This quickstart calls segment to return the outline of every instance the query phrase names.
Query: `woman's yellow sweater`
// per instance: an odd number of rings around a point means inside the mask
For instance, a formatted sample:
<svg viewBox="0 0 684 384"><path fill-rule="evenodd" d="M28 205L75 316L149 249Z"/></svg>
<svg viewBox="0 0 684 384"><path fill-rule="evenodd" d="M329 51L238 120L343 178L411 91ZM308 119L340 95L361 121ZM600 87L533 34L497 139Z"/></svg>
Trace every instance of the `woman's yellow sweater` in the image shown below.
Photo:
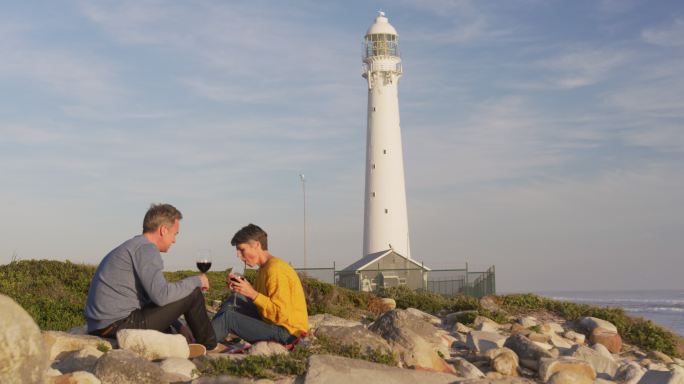
<svg viewBox="0 0 684 384"><path fill-rule="evenodd" d="M302 332L308 332L308 317L305 296L299 277L291 266L277 257L273 257L259 268L256 277L255 288L259 294L253 301L257 308L262 319L273 324L285 327L291 335L300 336Z"/></svg>

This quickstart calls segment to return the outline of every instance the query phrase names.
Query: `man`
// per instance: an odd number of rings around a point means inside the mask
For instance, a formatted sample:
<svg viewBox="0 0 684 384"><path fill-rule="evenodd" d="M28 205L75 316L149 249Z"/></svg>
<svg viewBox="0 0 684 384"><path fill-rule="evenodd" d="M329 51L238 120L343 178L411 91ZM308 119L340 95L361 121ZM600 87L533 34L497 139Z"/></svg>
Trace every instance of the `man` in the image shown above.
<svg viewBox="0 0 684 384"><path fill-rule="evenodd" d="M172 325L190 341L194 338L202 345L191 345L191 354L196 355L215 348L217 344L215 336L205 309L204 298L201 291L210 288L206 275L202 274L171 283L167 282L163 274L163 263L160 252L167 252L176 240L182 215L176 208L168 204L159 204L150 206L143 220L143 233L128 240L107 254L98 267L91 283L84 313L87 321L88 332L93 335L104 337L115 337L117 332L122 329L150 329L167 332ZM181 325L177 318L183 314L190 330Z"/></svg>
<svg viewBox="0 0 684 384"><path fill-rule="evenodd" d="M238 257L251 267L259 267L254 288L245 278L238 278L233 273L229 274L229 286L237 295L238 300L237 305L233 306L233 296L224 302L220 310L212 320L214 331L219 340L223 340L228 333L232 333L251 343L258 341L273 341L283 344L289 344L308 331L308 320L305 296L300 280L293 268L287 263L268 252L267 233L254 224L249 224L238 231L231 240L231 245L236 247Z"/></svg>

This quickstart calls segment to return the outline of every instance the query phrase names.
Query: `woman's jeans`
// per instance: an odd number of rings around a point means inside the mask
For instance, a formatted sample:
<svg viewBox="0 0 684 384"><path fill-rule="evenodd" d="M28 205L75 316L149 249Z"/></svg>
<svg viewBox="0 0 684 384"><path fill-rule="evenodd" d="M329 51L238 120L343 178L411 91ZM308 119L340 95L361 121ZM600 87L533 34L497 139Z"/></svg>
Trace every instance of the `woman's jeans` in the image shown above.
<svg viewBox="0 0 684 384"><path fill-rule="evenodd" d="M284 327L271 324L262 320L254 303L243 296L238 294L233 294L222 304L220 309L211 322L218 341L223 341L229 333L233 333L249 343L254 343L260 341L273 341L282 344L290 344L297 338L291 335ZM234 303L235 295L237 297L235 306Z"/></svg>

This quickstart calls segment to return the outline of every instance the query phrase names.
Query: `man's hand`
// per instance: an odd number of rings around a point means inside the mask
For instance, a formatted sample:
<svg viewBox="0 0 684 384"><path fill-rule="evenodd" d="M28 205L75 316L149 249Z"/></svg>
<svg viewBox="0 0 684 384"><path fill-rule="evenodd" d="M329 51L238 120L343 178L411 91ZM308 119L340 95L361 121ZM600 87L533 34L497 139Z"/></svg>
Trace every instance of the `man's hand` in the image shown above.
<svg viewBox="0 0 684 384"><path fill-rule="evenodd" d="M210 287L208 279L206 275L202 273L203 274L198 275L201 281L201 289L202 291L206 291L209 290Z"/></svg>
<svg viewBox="0 0 684 384"><path fill-rule="evenodd" d="M229 288L235 292L240 294L252 300L253 300L257 297L258 293L245 278L241 276L239 277L232 273L231 272L226 280L228 284Z"/></svg>
<svg viewBox="0 0 684 384"><path fill-rule="evenodd" d="M188 326L184 325L182 325L180 329L179 328L178 333L182 334L186 339L187 343L193 343L196 341L191 331Z"/></svg>

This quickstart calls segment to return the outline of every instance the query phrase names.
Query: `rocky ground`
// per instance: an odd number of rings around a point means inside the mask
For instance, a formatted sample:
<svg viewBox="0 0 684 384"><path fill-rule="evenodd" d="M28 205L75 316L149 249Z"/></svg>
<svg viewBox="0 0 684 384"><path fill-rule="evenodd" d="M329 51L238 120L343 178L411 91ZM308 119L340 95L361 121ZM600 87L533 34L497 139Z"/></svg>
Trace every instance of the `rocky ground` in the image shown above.
<svg viewBox="0 0 684 384"><path fill-rule="evenodd" d="M218 354L188 360L188 347L181 335L168 335L153 331L128 330L120 332L116 341L80 334L78 328L69 332L41 331L31 317L9 297L0 296L0 383L233 383L256 382L349 384L355 380L370 383L626 383L634 384L684 383L684 361L658 352L644 352L623 342L615 326L603 320L587 317L577 322L568 322L545 313L510 318L510 322L499 324L472 311L451 313L438 317L413 309L395 309L392 299L385 299L386 311L373 322L356 322L328 315L310 316L311 335L301 343L303 348L319 339L331 340L338 345L357 345L361 351L395 355L397 367L331 355L311 355L306 363L306 372L298 376L277 375L275 380L257 380L226 375L200 376L203 367L217 359L242 360L248 355ZM256 343L248 354L262 356L293 353L274 343Z"/></svg>

